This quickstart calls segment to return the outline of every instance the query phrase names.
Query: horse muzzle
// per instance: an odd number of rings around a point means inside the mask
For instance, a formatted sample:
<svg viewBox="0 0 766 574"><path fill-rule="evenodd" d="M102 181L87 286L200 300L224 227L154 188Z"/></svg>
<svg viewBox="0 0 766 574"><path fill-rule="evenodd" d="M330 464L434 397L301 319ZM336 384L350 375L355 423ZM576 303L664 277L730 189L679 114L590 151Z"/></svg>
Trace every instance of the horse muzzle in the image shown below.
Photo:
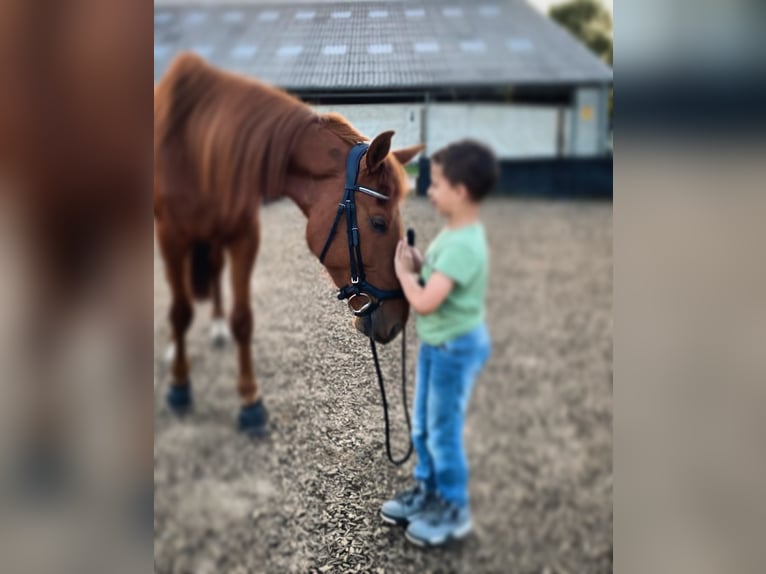
<svg viewBox="0 0 766 574"><path fill-rule="evenodd" d="M366 336L371 337L378 343L386 344L392 341L401 332L402 328L401 324L397 323L393 325L379 317L381 311L379 309L369 315L359 316L356 317L354 323L357 330Z"/></svg>

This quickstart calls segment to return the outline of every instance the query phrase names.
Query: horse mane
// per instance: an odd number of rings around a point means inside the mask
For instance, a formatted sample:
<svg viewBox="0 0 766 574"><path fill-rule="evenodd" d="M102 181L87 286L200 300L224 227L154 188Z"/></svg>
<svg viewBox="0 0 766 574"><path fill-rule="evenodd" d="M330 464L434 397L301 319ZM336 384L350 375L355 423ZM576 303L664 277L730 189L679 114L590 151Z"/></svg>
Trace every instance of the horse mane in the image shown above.
<svg viewBox="0 0 766 574"><path fill-rule="evenodd" d="M195 186L203 193L223 196L222 203L226 216L236 218L252 212L255 199L271 199L283 189L290 157L301 136L308 127L320 121L320 117L308 106L289 94L260 82L214 68L193 53L183 53L177 57L155 90L155 165L161 165L163 155L181 162L180 168L193 176Z"/></svg>
<svg viewBox="0 0 766 574"><path fill-rule="evenodd" d="M356 130L342 115L334 112L319 115L321 127L329 130L346 142L352 145L369 139Z"/></svg>
<svg viewBox="0 0 766 574"><path fill-rule="evenodd" d="M180 173L188 174L203 195L219 195L223 217L232 222L254 211L256 201L269 200L279 196L284 186L291 155L304 132L313 124L326 129L351 145L368 139L338 113L318 114L301 101L281 90L251 79L214 68L197 55L188 52L178 55L155 89L155 174L168 167L167 160L178 162L174 167ZM400 198L399 187L393 178L406 176L394 172L386 161L379 175L381 188L397 203Z"/></svg>

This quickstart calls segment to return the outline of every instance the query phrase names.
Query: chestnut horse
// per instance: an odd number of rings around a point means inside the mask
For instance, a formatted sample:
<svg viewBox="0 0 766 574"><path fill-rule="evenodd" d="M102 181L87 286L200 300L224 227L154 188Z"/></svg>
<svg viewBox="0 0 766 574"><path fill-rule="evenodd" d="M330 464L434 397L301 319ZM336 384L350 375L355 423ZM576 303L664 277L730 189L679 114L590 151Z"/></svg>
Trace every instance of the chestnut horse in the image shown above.
<svg viewBox="0 0 766 574"><path fill-rule="evenodd" d="M184 337L193 317L192 298L205 298L212 293L216 299L216 314L220 313L220 290L217 286L226 250L230 259L233 302L229 324L238 347L239 361L240 428L255 436L264 432L267 415L254 372L250 349L254 318L250 302L250 281L259 245L259 208L263 201L287 197L295 202L307 219L306 236L309 249L320 259L338 288L346 287L353 272L345 224L335 220L345 196L348 156L365 138L338 114L319 114L294 97L259 82L216 69L197 56L185 53L176 58L155 89L154 206L157 238L173 298L169 315L175 345L168 405L177 412L184 412L192 400ZM408 190L403 166L422 150L422 145L390 152L392 130L375 137L359 161L356 182L364 192L354 195L360 260L364 261L363 276L372 293L397 291L400 287L393 268L394 249L403 232L399 205ZM379 301L369 294L376 309L369 315L356 317L355 328L384 344L390 341L404 328L410 308L402 297ZM324 247L335 221L339 232Z"/></svg>

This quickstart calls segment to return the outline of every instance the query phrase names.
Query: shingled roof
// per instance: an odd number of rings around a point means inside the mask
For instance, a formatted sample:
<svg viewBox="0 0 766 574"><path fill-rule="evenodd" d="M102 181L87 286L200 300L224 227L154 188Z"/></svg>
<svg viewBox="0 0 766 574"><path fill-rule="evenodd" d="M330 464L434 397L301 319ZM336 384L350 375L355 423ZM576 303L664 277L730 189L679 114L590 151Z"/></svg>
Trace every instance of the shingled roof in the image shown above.
<svg viewBox="0 0 766 574"><path fill-rule="evenodd" d="M468 1L410 0L395 2L319 2L179 3L155 5L154 51L155 81L160 78L175 53L192 49L216 65L292 90L351 91L365 89L426 89L434 87L604 84L612 81L612 70L560 27L521 0Z"/></svg>

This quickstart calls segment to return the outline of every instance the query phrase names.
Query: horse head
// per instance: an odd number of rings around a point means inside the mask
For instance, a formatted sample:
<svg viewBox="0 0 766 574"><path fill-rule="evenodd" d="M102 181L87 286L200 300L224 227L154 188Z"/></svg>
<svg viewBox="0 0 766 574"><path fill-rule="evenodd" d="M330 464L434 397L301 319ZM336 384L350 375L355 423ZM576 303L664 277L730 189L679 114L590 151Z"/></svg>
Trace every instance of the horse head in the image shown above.
<svg viewBox="0 0 766 574"><path fill-rule="evenodd" d="M391 151L392 130L376 136L369 144L347 140L341 148L332 148L330 155L335 155L341 167L314 179L314 206L308 213L307 237L310 248L321 260L339 291L338 299L347 300L349 308L355 316L355 326L359 331L381 343L389 343L403 329L408 317L409 307L394 271L394 258L397 242L404 236L400 206L406 195L409 184L403 166L422 150L422 145Z"/></svg>

